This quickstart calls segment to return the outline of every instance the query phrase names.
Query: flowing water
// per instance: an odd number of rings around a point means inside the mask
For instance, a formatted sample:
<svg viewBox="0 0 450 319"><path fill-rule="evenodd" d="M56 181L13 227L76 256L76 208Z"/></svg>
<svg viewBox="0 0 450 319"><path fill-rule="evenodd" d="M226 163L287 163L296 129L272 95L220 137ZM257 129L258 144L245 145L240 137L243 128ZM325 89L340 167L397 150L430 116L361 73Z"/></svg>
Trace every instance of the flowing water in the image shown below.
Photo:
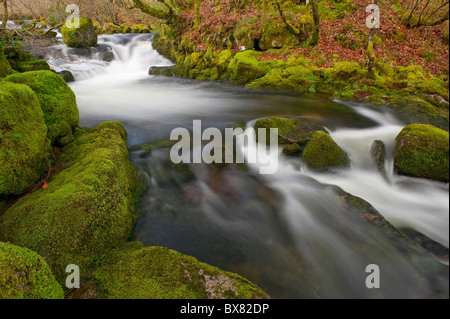
<svg viewBox="0 0 450 319"><path fill-rule="evenodd" d="M193 256L202 261L242 275L260 286L275 298L409 298L448 297L448 266L436 262L421 248L413 253L402 250L382 231L350 213L336 195L335 185L352 194L366 200L397 228L411 228L449 248L449 194L447 185L418 179L397 176L393 171L393 151L396 137L404 126L394 115L364 104L335 102L323 97L251 91L228 84L149 76L149 66L165 66L173 64L153 50L151 43L152 35L105 35L99 37L99 46L94 49L69 49L62 44L48 48L47 59L55 70L69 69L73 72L77 81L70 85L77 96L82 125L91 127L107 120L118 120L127 128L130 156L149 188L142 200L142 212L134 231L134 239L149 245L165 246ZM349 153L353 164L350 169L324 173L310 172L299 159L280 156L279 171L273 175L259 175L259 164L219 166L201 164L173 165L168 157L171 146L168 142L172 129L179 127L191 129L193 120L202 120L203 128L214 127L221 129L243 125L251 126L255 120L271 116L280 116L305 119L325 126L338 144ZM374 140L383 140L387 146L386 175L380 174L369 152ZM366 284L366 266L373 263L380 267L381 289L367 289ZM106 52L114 56L113 62L103 61ZM151 151L132 146L149 144ZM246 147L255 148L255 141Z"/></svg>

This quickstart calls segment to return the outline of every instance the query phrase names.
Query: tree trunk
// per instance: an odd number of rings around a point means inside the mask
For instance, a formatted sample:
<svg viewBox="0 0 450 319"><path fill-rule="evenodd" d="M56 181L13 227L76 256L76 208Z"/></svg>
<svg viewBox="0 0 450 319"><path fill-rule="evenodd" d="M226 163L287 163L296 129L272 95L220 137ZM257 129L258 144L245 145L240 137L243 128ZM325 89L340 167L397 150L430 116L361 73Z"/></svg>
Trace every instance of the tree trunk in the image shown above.
<svg viewBox="0 0 450 319"><path fill-rule="evenodd" d="M8 9L7 0L3 0L3 19L2 24L0 28L2 29L6 29L6 27L8 19Z"/></svg>
<svg viewBox="0 0 450 319"><path fill-rule="evenodd" d="M194 29L196 29L200 26L201 22L200 5L200 0L194 0L195 12L195 16Z"/></svg>
<svg viewBox="0 0 450 319"><path fill-rule="evenodd" d="M287 19L282 9L281 4L279 0L276 0L275 2L279 13L281 18L284 23L288 28L291 32L297 36L299 36L301 33L298 29L293 26Z"/></svg>
<svg viewBox="0 0 450 319"><path fill-rule="evenodd" d="M313 17L314 23L314 27L310 42L310 45L314 46L318 44L320 37L320 18L319 13L318 4L317 0L312 0L310 1L312 8Z"/></svg>

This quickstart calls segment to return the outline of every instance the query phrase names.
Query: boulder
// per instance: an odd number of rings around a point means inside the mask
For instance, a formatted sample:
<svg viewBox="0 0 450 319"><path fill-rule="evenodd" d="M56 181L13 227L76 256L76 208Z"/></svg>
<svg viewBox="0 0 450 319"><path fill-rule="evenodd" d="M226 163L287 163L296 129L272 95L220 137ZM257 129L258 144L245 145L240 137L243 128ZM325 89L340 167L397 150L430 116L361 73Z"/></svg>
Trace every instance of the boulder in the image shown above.
<svg viewBox="0 0 450 319"><path fill-rule="evenodd" d="M269 138L270 128L278 128L278 144L290 144L294 143L302 145L306 145L309 140L316 131L324 131L326 130L322 127L313 123L297 119L291 119L276 117L271 118L263 119L258 120L255 124L254 128L258 131L260 129L267 129L266 134L266 143L270 142Z"/></svg>
<svg viewBox="0 0 450 319"><path fill-rule="evenodd" d="M350 166L350 160L346 152L339 147L336 143L329 135L322 131L317 131L312 136L305 148L303 154L303 159L309 168L316 170L323 170L333 168L344 168Z"/></svg>
<svg viewBox="0 0 450 319"><path fill-rule="evenodd" d="M14 74L6 78L8 81L27 85L35 92L44 113L45 122L48 128L48 137L54 145L63 146L73 141L73 133L78 126L79 122L79 112L77 108L75 95L69 86L67 85L62 77L50 71L36 71L19 74Z"/></svg>
<svg viewBox="0 0 450 319"><path fill-rule="evenodd" d="M302 152L302 149L298 144L294 143L285 146L282 151L284 155L296 155Z"/></svg>
<svg viewBox="0 0 450 319"><path fill-rule="evenodd" d="M0 83L0 168L0 197L8 195L19 195L31 187L43 177L51 164L52 155L50 142L47 137L47 128L44 121L44 116L35 93L27 86L4 81Z"/></svg>
<svg viewBox="0 0 450 319"><path fill-rule="evenodd" d="M173 66L151 66L149 70L149 75L162 76L171 77L175 76L175 71Z"/></svg>
<svg viewBox="0 0 450 319"><path fill-rule="evenodd" d="M385 168L386 151L386 147L383 141L377 140L373 142L371 149L371 154L377 166L378 171L382 174L384 175L386 173Z"/></svg>
<svg viewBox="0 0 450 319"><path fill-rule="evenodd" d="M62 288L55 279L45 259L29 249L23 248L9 244L0 242L0 299L64 299L64 294Z"/></svg>
<svg viewBox="0 0 450 319"><path fill-rule="evenodd" d="M0 78L2 78L14 73L14 72L4 54L4 51L2 47L0 47Z"/></svg>
<svg viewBox="0 0 450 319"><path fill-rule="evenodd" d="M449 133L432 125L416 124L411 124L404 128L398 136L395 152L394 163L395 169L398 174L408 176L429 179L449 183Z"/></svg>
<svg viewBox="0 0 450 319"><path fill-rule="evenodd" d="M50 70L50 67L48 63L44 60L33 60L29 61L19 62L17 65L16 70L20 72L27 72L43 70Z"/></svg>
<svg viewBox="0 0 450 319"><path fill-rule="evenodd" d="M98 292L101 298L123 299L264 299L269 298L262 290L252 283L236 274L230 273L200 262L194 258L164 247L145 247L141 242L130 242L118 248L94 274Z"/></svg>
<svg viewBox="0 0 450 319"><path fill-rule="evenodd" d="M94 27L91 19L83 18L79 18L80 28L69 28L66 22L61 29L63 39L65 44L69 47L76 48L96 46L98 39L96 31Z"/></svg>
<svg viewBox="0 0 450 319"><path fill-rule="evenodd" d="M75 81L75 79L72 73L68 70L64 70L57 73L63 78L66 83L70 83Z"/></svg>
<svg viewBox="0 0 450 319"><path fill-rule="evenodd" d="M76 264L86 273L97 259L129 238L136 217L135 204L137 195L138 177L134 165L130 162L126 144L122 136L124 130L118 122L119 132L110 125L93 129L81 135L72 143L65 147L55 166L59 169L48 179L47 188L41 188L21 198L5 211L0 218L0 241L12 242L35 251L45 258L59 282L63 283L67 275L65 269L67 265Z"/></svg>

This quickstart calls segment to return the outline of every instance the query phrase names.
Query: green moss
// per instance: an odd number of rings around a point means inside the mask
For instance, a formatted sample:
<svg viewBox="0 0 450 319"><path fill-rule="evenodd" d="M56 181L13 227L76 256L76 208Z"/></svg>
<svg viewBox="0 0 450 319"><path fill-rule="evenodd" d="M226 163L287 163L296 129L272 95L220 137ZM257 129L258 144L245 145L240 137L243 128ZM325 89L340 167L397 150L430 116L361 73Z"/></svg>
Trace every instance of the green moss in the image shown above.
<svg viewBox="0 0 450 319"><path fill-rule="evenodd" d="M289 83L294 86L294 90L298 92L305 93L315 93L315 85L320 79L314 75L312 68L300 65L292 67L287 67L282 76L286 77Z"/></svg>
<svg viewBox="0 0 450 319"><path fill-rule="evenodd" d="M294 91L296 90L296 86L288 81L281 76L281 70L275 69L270 71L263 77L254 81L253 81L246 85L247 88L258 89L279 90Z"/></svg>
<svg viewBox="0 0 450 319"><path fill-rule="evenodd" d="M217 268L200 262L194 258L166 248L158 247L144 247L141 243L133 242L124 245L115 251L105 263L94 274L100 296L104 298L119 299L217 299L225 298L240 299L256 299L267 298L266 294L259 288L247 280L235 274L223 271Z"/></svg>
<svg viewBox="0 0 450 319"><path fill-rule="evenodd" d="M45 173L49 169L52 157L50 141L47 138L47 127L45 126L43 114L36 96L30 88L24 85L15 84L3 81L0 84L0 197L3 195L19 195L34 185Z"/></svg>
<svg viewBox="0 0 450 319"><path fill-rule="evenodd" d="M62 299L64 296L62 288L56 281L49 267L43 258L31 250L0 242L0 299Z"/></svg>
<svg viewBox="0 0 450 319"><path fill-rule="evenodd" d="M79 18L79 28L69 28L66 22L61 29L62 36L65 44L70 47L76 47L74 48L94 46L97 44L97 35L95 29L93 25L92 20L84 18Z"/></svg>
<svg viewBox="0 0 450 319"><path fill-rule="evenodd" d="M255 124L254 128L257 130L262 129L267 129L266 134L267 138L266 142L269 143L269 133L268 129L273 128L278 128L278 144L291 144L293 143L306 144L313 135L313 133L319 130L324 130L324 128L309 122L304 121L296 119L291 119L275 117L271 118L258 120Z"/></svg>
<svg viewBox="0 0 450 319"><path fill-rule="evenodd" d="M268 71L268 68L260 60L261 54L255 51L244 51L236 54L229 64L227 72L228 74L228 78L232 80L237 84L246 84L253 80L263 77Z"/></svg>
<svg viewBox="0 0 450 319"><path fill-rule="evenodd" d="M7 80L16 83L26 84L35 92L37 96L44 114L45 122L48 128L48 137L54 145L65 145L73 140L73 133L79 122L79 114L76 103L76 99L74 93L61 76L50 71L36 71L19 74L15 74L8 77Z"/></svg>
<svg viewBox="0 0 450 319"><path fill-rule="evenodd" d="M303 159L310 169L321 170L331 168L338 168L347 167L351 164L349 158L345 151L342 150L329 135L322 131L318 131L313 134L303 153Z"/></svg>
<svg viewBox="0 0 450 319"><path fill-rule="evenodd" d="M399 174L404 175L435 180L449 183L449 133L445 131L430 125L413 124L404 128L397 138L397 142L395 154L395 168Z"/></svg>
<svg viewBox="0 0 450 319"><path fill-rule="evenodd" d="M98 125L95 129L96 131L100 131L104 129L112 129L118 132L124 141L128 140L127 139L127 132L123 125L116 121L108 121L110 122L105 122Z"/></svg>
<svg viewBox="0 0 450 319"><path fill-rule="evenodd" d="M122 137L123 128L113 130L113 124L103 128L97 128L81 135L72 143L64 148L56 166L59 170L50 177L47 189L40 189L20 199L0 217L0 240L12 242L35 251L46 259L59 282L64 282L66 276L65 267L71 263L80 266L84 279L89 276L90 267L103 255L129 238L136 217L134 213L136 188L138 184L138 177L135 169L129 159L126 143Z"/></svg>
<svg viewBox="0 0 450 319"><path fill-rule="evenodd" d="M0 78L2 78L14 73L14 72L9 63L6 59L6 56L5 58L3 47L0 46Z"/></svg>
<svg viewBox="0 0 450 319"><path fill-rule="evenodd" d="M44 60L34 60L30 61L27 61L18 63L17 68L16 70L20 72L26 72L42 70L50 70L50 67L48 63Z"/></svg>

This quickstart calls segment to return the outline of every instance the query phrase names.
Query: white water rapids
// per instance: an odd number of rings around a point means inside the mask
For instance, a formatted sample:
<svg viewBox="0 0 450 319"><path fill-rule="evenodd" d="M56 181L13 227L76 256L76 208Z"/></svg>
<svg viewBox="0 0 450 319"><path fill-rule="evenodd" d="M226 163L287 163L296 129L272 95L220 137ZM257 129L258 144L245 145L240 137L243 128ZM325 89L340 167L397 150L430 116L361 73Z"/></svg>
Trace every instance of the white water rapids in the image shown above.
<svg viewBox="0 0 450 319"><path fill-rule="evenodd" d="M172 129L179 126L191 129L193 120L202 120L205 127L225 128L244 123L252 124L256 119L271 116L282 116L312 119L328 128L333 139L349 154L352 161L351 169L326 173L311 172L299 159L280 156L279 169L275 175L258 176L259 164L249 164L250 171L229 170L218 174L201 165L194 169L198 184L173 182L163 160L163 152L157 150L147 157L131 156L141 174L147 178L150 189L143 203L143 214L135 229L135 238L149 245L164 245L194 256L201 260L239 273L260 285L276 297L357 297L366 298L389 297L432 297L436 291L448 293L448 268L446 284L431 275L392 247L391 243L378 232L361 228L359 223L347 217L329 185L334 185L367 201L397 228L412 228L448 248L449 244L449 185L424 180L398 176L393 171L393 153L396 137L405 125L392 115L361 104L349 104L317 98L247 91L223 83L209 83L149 76L149 66L165 66L173 64L153 50L150 35L106 35L100 37L101 52L113 52L113 62L102 61L97 50L70 50L62 44L49 48L47 59L56 71L67 69L73 72L77 81L70 85L76 94L82 124L88 126L109 120L120 120L129 132L129 146L168 140ZM364 284L366 266L372 263L380 264L385 289L380 292L369 291ZM381 140L387 145L386 176L380 174L369 152L374 140ZM419 282L416 276L426 276L428 283Z"/></svg>

